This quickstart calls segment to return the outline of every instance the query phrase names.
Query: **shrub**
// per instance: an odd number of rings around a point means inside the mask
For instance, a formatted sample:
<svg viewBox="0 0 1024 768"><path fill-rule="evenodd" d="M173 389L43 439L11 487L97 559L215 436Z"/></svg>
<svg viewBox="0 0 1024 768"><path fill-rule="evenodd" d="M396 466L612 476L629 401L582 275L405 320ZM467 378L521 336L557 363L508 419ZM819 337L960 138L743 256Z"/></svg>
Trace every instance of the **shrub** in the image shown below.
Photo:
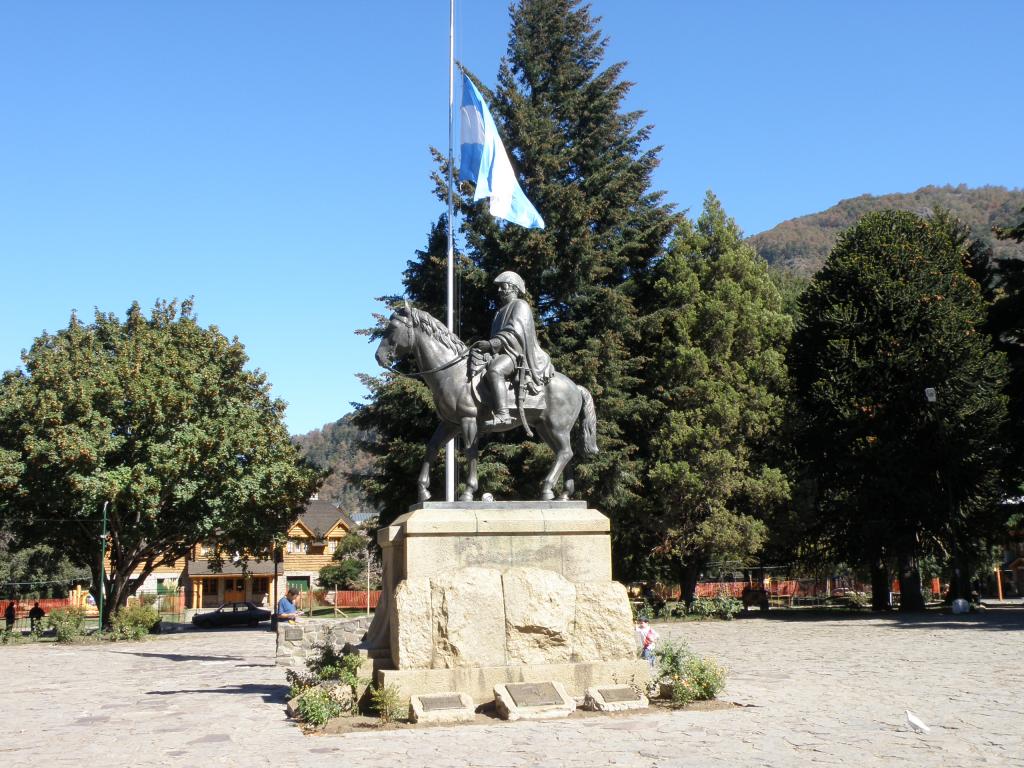
<svg viewBox="0 0 1024 768"><path fill-rule="evenodd" d="M846 599L851 607L860 608L865 608L870 607L871 601L871 597L863 592L856 592L852 591L846 594Z"/></svg>
<svg viewBox="0 0 1024 768"><path fill-rule="evenodd" d="M658 680L667 681L680 678L683 674L685 662L694 655L685 641L667 641L656 647L655 656L658 663L657 672Z"/></svg>
<svg viewBox="0 0 1024 768"><path fill-rule="evenodd" d="M715 698L724 686L726 670L710 658L698 658L688 647L685 642L669 642L663 644L656 652L658 663L658 677L660 681L671 686L671 704L675 707L682 707L694 701L709 700Z"/></svg>
<svg viewBox="0 0 1024 768"><path fill-rule="evenodd" d="M335 696L334 700L340 708L339 714L350 713L355 710L360 688L369 682L358 675L362 660L358 654L342 654L328 641L313 647L313 651L306 661L307 672L288 672L287 678L291 687L291 697L303 695L305 691L325 683L336 681L347 688L351 695L343 697Z"/></svg>
<svg viewBox="0 0 1024 768"><path fill-rule="evenodd" d="M688 614L700 619L705 619L713 617L716 611L715 601L712 598L698 597L694 599L689 607Z"/></svg>
<svg viewBox="0 0 1024 768"><path fill-rule="evenodd" d="M64 643L72 642L83 634L85 615L80 607L69 607L67 608L53 608L47 618L48 623L55 631L57 642Z"/></svg>
<svg viewBox="0 0 1024 768"><path fill-rule="evenodd" d="M318 684L319 680L318 676L311 672L296 670L290 668L286 670L286 679L289 685L289 691L288 698L292 699L301 695L307 690L314 687Z"/></svg>
<svg viewBox="0 0 1024 768"><path fill-rule="evenodd" d="M297 703L297 713L300 720L316 727L321 727L333 718L338 717L343 713L341 705L332 697L329 691L324 688L318 686L307 689L301 694Z"/></svg>
<svg viewBox="0 0 1024 768"><path fill-rule="evenodd" d="M721 593L714 599L715 605L715 615L725 620L731 620L742 611L743 606L742 601L732 596L725 593Z"/></svg>
<svg viewBox="0 0 1024 768"><path fill-rule="evenodd" d="M700 701L714 699L724 688L726 670L711 658L699 658L695 656L688 659L684 667L684 681L695 700Z"/></svg>
<svg viewBox="0 0 1024 768"><path fill-rule="evenodd" d="M742 611L743 605L742 601L727 594L723 593L713 598L699 597L695 599L689 608L689 614L700 619L719 618L729 621Z"/></svg>
<svg viewBox="0 0 1024 768"><path fill-rule="evenodd" d="M153 605L140 603L123 607L116 612L112 621L112 639L119 640L138 640L149 633L160 621L159 613Z"/></svg>
<svg viewBox="0 0 1024 768"><path fill-rule="evenodd" d="M21 632L13 630L5 630L0 630L0 644L4 645L11 644L15 644L23 641Z"/></svg>
<svg viewBox="0 0 1024 768"><path fill-rule="evenodd" d="M405 713L403 705L403 698L397 686L389 684L384 686L375 686L371 692L371 702L381 724L386 724L402 718Z"/></svg>

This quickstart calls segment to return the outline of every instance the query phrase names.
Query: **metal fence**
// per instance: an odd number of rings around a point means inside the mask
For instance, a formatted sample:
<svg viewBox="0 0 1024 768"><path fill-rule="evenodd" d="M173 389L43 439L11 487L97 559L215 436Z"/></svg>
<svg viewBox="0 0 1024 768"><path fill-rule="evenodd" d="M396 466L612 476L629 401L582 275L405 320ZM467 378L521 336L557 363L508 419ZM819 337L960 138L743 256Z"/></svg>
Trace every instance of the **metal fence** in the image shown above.
<svg viewBox="0 0 1024 768"><path fill-rule="evenodd" d="M154 591L140 591L128 598L128 605L136 604L151 605L157 610L162 621L170 623L181 623L185 621L185 612L187 607L184 588L171 591L158 590Z"/></svg>
<svg viewBox="0 0 1024 768"><path fill-rule="evenodd" d="M73 596L65 598L15 599L0 600L0 616L4 617L3 629L18 632L30 631L32 624L30 613L37 604L44 614L41 623L42 629L47 626L45 618L54 608L65 608L75 604ZM11 615L8 615L8 608L13 605L14 609Z"/></svg>

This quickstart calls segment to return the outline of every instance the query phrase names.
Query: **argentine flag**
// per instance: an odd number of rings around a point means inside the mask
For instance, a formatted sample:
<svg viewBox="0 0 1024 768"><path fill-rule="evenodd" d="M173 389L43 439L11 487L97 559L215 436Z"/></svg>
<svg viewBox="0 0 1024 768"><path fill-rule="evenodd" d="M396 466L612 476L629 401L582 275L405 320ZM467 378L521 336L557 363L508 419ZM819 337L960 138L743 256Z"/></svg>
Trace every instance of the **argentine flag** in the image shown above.
<svg viewBox="0 0 1024 768"><path fill-rule="evenodd" d="M460 178L476 182L475 201L490 197L489 211L492 215L528 228L544 228L545 224L541 216L520 187L489 110L477 88L467 76L463 73L463 96L460 114L461 159L460 168Z"/></svg>

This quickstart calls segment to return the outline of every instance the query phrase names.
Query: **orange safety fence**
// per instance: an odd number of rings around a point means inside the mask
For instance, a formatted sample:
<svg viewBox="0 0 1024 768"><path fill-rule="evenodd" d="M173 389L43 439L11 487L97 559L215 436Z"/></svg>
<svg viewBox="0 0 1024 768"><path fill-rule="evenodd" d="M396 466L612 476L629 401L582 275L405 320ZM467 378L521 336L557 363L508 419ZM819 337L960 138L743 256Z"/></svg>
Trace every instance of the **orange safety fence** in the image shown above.
<svg viewBox="0 0 1024 768"><path fill-rule="evenodd" d="M369 593L369 608L374 609L377 607L381 593L379 590L368 592L364 591L344 590L339 590L334 593L335 598L334 603L335 607L342 608L361 608L365 609L367 606L367 596Z"/></svg>
<svg viewBox="0 0 1024 768"><path fill-rule="evenodd" d="M36 602L47 614L55 608L63 608L71 606L73 603L72 597L66 598L43 598L37 599L31 598L14 600L13 602L17 604L15 609L17 618L27 618L30 611ZM4 614L12 601L10 600L0 600L0 615Z"/></svg>
<svg viewBox="0 0 1024 768"><path fill-rule="evenodd" d="M758 580L746 581L702 581L697 583L695 590L695 597L710 598L723 594L738 598L742 597L745 588L765 589L771 597L826 597L840 589L851 588L860 591L865 591L866 587L860 584L852 584L839 580L829 583L812 579L772 579L767 585ZM678 587L668 588L663 587L654 589L664 600L680 600L680 591Z"/></svg>

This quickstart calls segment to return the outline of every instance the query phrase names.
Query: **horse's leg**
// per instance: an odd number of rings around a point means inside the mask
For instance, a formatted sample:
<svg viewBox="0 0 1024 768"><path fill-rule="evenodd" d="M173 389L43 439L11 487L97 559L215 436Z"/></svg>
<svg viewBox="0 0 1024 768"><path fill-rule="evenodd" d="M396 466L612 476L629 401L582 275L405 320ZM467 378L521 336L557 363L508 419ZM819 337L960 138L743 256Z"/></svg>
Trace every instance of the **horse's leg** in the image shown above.
<svg viewBox="0 0 1024 768"><path fill-rule="evenodd" d="M573 454L570 444L570 431L557 429L546 423L543 418L534 425L541 437L555 454L555 460L544 480L541 487L541 500L553 500L555 495L553 489L563 471L572 458Z"/></svg>
<svg viewBox="0 0 1024 768"><path fill-rule="evenodd" d="M478 488L477 465L479 446L478 423L475 416L461 418L462 433L464 446L464 452L467 459L467 469L466 488L460 497L460 501L473 501Z"/></svg>
<svg viewBox="0 0 1024 768"><path fill-rule="evenodd" d="M429 490L430 470L439 450L458 430L458 426L441 421L428 443L425 458L420 471L417 483L418 487L418 501L428 501L431 497Z"/></svg>
<svg viewBox="0 0 1024 768"><path fill-rule="evenodd" d="M564 501L568 500L575 494L575 462L570 460L565 468L563 478L563 491L559 498Z"/></svg>

